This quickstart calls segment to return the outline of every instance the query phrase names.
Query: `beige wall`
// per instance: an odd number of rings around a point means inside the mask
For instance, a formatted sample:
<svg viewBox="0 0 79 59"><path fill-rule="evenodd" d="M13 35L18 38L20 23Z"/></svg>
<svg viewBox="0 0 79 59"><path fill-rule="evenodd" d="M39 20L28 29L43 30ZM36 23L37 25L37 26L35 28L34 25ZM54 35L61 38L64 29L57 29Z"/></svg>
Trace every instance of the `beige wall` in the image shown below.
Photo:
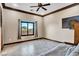
<svg viewBox="0 0 79 59"><path fill-rule="evenodd" d="M19 12L11 10L5 9L3 9L3 34L4 38L3 36L4 42L4 44L9 43L20 41L27 40L35 38L35 36L30 36L26 37L28 36L21 37L23 38L18 40L18 19L24 19L33 20L38 22L38 35L39 39L41 37L43 37L43 28L44 28L42 24L43 24L43 22L42 17L29 14Z"/></svg>
<svg viewBox="0 0 79 59"><path fill-rule="evenodd" d="M74 16L79 15L79 6L75 6L73 7L72 7L68 9L55 13L44 17L44 18L37 16L28 14L15 11L6 9L3 9L3 37L4 41L3 39L4 43L4 44L9 43L20 41L27 40L35 38L35 36L29 36L27 37L28 36L21 37L23 38L19 40L17 39L18 35L18 19L30 19L38 22L38 37L41 38L39 37L44 37L55 40L65 42L69 42L73 43L74 41L74 30L64 29L62 29L62 18L64 18Z"/></svg>
<svg viewBox="0 0 79 59"><path fill-rule="evenodd" d="M69 42L73 43L74 41L74 30L64 29L62 29L62 18L64 18L74 16L78 16L79 14L79 5L72 7L68 9L55 13L44 17L44 25L45 33L45 37L51 39L64 42Z"/></svg>

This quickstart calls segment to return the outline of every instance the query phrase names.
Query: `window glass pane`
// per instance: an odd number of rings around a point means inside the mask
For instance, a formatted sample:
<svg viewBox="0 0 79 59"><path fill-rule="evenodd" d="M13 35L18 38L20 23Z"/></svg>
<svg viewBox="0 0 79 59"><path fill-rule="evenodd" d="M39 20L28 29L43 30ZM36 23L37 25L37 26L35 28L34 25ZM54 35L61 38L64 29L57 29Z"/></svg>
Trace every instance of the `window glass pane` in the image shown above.
<svg viewBox="0 0 79 59"><path fill-rule="evenodd" d="M27 23L22 22L21 25L22 23L21 27L22 25L22 35L27 35Z"/></svg>
<svg viewBox="0 0 79 59"><path fill-rule="evenodd" d="M28 23L28 34L33 34L33 23Z"/></svg>

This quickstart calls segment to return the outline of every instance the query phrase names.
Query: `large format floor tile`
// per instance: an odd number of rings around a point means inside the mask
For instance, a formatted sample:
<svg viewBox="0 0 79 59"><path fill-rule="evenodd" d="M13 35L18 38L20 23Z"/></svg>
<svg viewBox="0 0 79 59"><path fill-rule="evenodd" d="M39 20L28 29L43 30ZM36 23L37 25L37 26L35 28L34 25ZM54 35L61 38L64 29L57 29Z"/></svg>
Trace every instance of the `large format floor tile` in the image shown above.
<svg viewBox="0 0 79 59"><path fill-rule="evenodd" d="M40 55L40 54L49 50L53 48L59 44L60 44L60 43L48 40L42 39L38 40L37 40L25 42L21 43L8 45L4 46L4 49L3 50L0 54L6 56L35 56Z"/></svg>

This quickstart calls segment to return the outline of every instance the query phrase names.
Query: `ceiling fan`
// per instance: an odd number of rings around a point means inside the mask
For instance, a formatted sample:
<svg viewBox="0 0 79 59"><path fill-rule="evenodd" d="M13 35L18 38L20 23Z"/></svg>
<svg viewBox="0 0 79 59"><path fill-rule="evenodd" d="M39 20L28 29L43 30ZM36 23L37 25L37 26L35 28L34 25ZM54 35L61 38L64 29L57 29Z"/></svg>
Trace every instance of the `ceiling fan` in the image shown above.
<svg viewBox="0 0 79 59"><path fill-rule="evenodd" d="M39 11L40 7L41 8L46 11L47 9L43 6L49 6L50 4L51 3L44 4L40 3L39 2L37 6L29 6L32 7L38 7L36 11Z"/></svg>

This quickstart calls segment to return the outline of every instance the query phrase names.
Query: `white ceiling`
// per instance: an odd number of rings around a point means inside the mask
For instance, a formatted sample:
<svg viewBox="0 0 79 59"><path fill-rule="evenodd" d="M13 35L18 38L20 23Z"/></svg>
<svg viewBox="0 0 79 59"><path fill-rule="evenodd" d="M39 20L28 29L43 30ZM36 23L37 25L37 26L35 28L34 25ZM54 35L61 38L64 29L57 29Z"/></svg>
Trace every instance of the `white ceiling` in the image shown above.
<svg viewBox="0 0 79 59"><path fill-rule="evenodd" d="M30 6L37 6L39 4L35 3L5 3L6 6L13 8L22 10L34 13L42 15L44 15L51 12L59 9L69 5L73 3L49 3L52 5L46 6L44 7L48 10L46 11L40 8L38 12L36 12L36 11L38 7L31 8ZM41 3L44 4L46 3Z"/></svg>

